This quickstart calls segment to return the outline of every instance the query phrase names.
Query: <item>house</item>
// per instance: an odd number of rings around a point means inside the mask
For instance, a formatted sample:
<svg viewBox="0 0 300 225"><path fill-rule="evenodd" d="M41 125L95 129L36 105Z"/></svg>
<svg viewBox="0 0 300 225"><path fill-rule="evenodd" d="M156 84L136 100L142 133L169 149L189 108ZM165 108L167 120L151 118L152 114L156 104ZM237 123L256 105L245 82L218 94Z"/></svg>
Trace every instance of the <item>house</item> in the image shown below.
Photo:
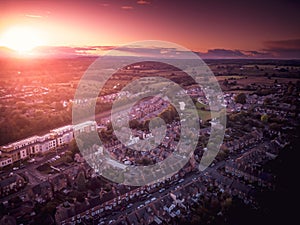
<svg viewBox="0 0 300 225"><path fill-rule="evenodd" d="M3 156L7 157L12 159L12 163L16 162L20 160L24 160L39 153L43 153L57 148L58 147L63 146L69 143L74 137L74 132L79 133L96 131L97 125L95 121L89 121L75 125L69 125L61 127L56 129L50 130L50 132L46 134L39 136L36 135L31 137L26 138L6 145L0 146L0 150ZM0 160L0 167L2 167L10 163L8 159L8 161L3 161L3 166Z"/></svg>
<svg viewBox="0 0 300 225"><path fill-rule="evenodd" d="M34 154L38 152L39 152L43 153L48 151L57 147L57 143L56 136L58 136L54 133L48 133L42 136L37 137L38 145L37 151L31 153Z"/></svg>
<svg viewBox="0 0 300 225"><path fill-rule="evenodd" d="M7 195L13 192L16 192L25 185L25 181L24 178L17 174L13 174L15 175L9 176L10 177L4 179L0 181L0 196L2 197Z"/></svg>
<svg viewBox="0 0 300 225"><path fill-rule="evenodd" d="M30 156L34 155L40 152L44 152L57 147L56 142L55 136L53 133L49 133L42 136L34 136L12 143L2 146L0 148L1 151L4 156L11 158L13 163L18 161L27 159Z"/></svg>
<svg viewBox="0 0 300 225"><path fill-rule="evenodd" d="M51 200L53 197L53 193L51 184L47 181L43 182L30 188L27 194L28 196L28 198L40 203L46 202L47 200Z"/></svg>
<svg viewBox="0 0 300 225"><path fill-rule="evenodd" d="M19 206L14 207L11 209L10 210L9 215L13 216L14 218L19 220L28 219L32 216L31 213L34 212L34 203L30 201L27 201L20 203Z"/></svg>
<svg viewBox="0 0 300 225"><path fill-rule="evenodd" d="M8 215L4 215L0 220L0 225L15 225L17 224L16 219L12 216Z"/></svg>
<svg viewBox="0 0 300 225"><path fill-rule="evenodd" d="M56 176L49 179L50 184L51 183L53 190L53 192L61 191L62 189L66 188L68 183L68 179L66 174L60 174Z"/></svg>
<svg viewBox="0 0 300 225"><path fill-rule="evenodd" d="M0 168L4 167L8 165L12 164L12 158L10 157L4 156L0 156Z"/></svg>
<svg viewBox="0 0 300 225"><path fill-rule="evenodd" d="M73 134L73 129L72 125L69 125L54 129L49 132L56 134L57 136L57 145L59 146L63 146L67 144L72 140L74 135Z"/></svg>
<svg viewBox="0 0 300 225"><path fill-rule="evenodd" d="M55 222L56 220L57 224L60 224L60 222L68 218L71 218L73 216L74 219L75 211L75 205L66 201L62 204L59 205L56 209L55 218Z"/></svg>
<svg viewBox="0 0 300 225"><path fill-rule="evenodd" d="M136 216L135 212L130 213L126 218L126 222L127 220L128 224L136 225L139 224L138 220Z"/></svg>
<svg viewBox="0 0 300 225"><path fill-rule="evenodd" d="M77 135L81 133L85 132L89 133L90 132L96 131L97 127L97 123L94 121L88 121L78 124L74 125L73 128L74 134Z"/></svg>
<svg viewBox="0 0 300 225"><path fill-rule="evenodd" d="M2 151L2 154L4 157L11 158L12 162L13 163L19 161L21 158L21 150L19 149L12 149L10 150ZM24 158L23 154L24 154L22 151L22 157Z"/></svg>

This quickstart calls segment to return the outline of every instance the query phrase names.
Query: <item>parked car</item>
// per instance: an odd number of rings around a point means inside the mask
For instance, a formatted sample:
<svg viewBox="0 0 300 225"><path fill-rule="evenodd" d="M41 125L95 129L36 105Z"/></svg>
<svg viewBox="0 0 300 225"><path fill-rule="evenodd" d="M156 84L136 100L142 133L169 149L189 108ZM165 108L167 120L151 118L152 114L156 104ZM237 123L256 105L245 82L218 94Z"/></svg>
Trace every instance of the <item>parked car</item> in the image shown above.
<svg viewBox="0 0 300 225"><path fill-rule="evenodd" d="M129 208L133 206L133 204L131 202L128 206L127 204L127 208Z"/></svg>
<svg viewBox="0 0 300 225"><path fill-rule="evenodd" d="M165 188L163 188L159 190L159 193L163 192L164 190L165 192Z"/></svg>
<svg viewBox="0 0 300 225"><path fill-rule="evenodd" d="M33 158L27 161L30 163L36 162L35 161L35 159Z"/></svg>

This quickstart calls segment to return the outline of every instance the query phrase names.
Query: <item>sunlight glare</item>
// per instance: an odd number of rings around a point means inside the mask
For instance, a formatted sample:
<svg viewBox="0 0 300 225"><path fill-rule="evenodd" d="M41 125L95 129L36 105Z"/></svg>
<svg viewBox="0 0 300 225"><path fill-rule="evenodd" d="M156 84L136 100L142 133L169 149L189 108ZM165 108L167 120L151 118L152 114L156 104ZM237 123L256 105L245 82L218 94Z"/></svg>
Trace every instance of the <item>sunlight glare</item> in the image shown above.
<svg viewBox="0 0 300 225"><path fill-rule="evenodd" d="M32 51L35 47L40 46L45 44L46 43L42 40L40 35L38 31L32 28L28 27L12 27L5 32L0 39L0 46L4 46L16 51L19 53L24 53Z"/></svg>

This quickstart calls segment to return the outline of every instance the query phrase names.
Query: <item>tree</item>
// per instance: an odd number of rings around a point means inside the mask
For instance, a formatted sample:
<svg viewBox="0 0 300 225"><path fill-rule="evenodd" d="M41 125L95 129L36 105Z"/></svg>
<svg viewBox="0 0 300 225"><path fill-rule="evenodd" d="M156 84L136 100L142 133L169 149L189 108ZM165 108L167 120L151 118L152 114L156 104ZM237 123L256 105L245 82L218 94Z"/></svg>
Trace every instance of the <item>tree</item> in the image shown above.
<svg viewBox="0 0 300 225"><path fill-rule="evenodd" d="M294 87L291 85L289 85L287 93L287 95L291 95L293 93Z"/></svg>
<svg viewBox="0 0 300 225"><path fill-rule="evenodd" d="M76 200L79 202L84 202L85 200L85 195L82 193L78 193L77 197L76 195Z"/></svg>
<svg viewBox="0 0 300 225"><path fill-rule="evenodd" d="M261 120L263 123L267 123L269 118L270 117L266 114L264 114L261 116Z"/></svg>
<svg viewBox="0 0 300 225"><path fill-rule="evenodd" d="M137 129L141 127L141 125L137 119L132 119L134 120L130 120L129 123L129 127L135 129Z"/></svg>
<svg viewBox="0 0 300 225"><path fill-rule="evenodd" d="M226 79L223 81L223 85L227 86L228 84L228 80Z"/></svg>
<svg viewBox="0 0 300 225"><path fill-rule="evenodd" d="M264 105L270 105L272 103L272 99L268 97L269 98L265 98L264 101Z"/></svg>
<svg viewBox="0 0 300 225"><path fill-rule="evenodd" d="M80 152L75 139L74 139L70 142L69 147L69 151L71 152L70 156L73 158L75 155L75 154Z"/></svg>
<svg viewBox="0 0 300 225"><path fill-rule="evenodd" d="M224 160L227 156L227 154L222 150L220 150L217 155L218 156L216 156L219 161L220 161Z"/></svg>
<svg viewBox="0 0 300 225"><path fill-rule="evenodd" d="M55 106L54 104L55 108L55 110L58 111L63 110L63 104L60 102L55 102Z"/></svg>
<svg viewBox="0 0 300 225"><path fill-rule="evenodd" d="M86 187L86 181L85 176L83 172L80 172L77 177L76 180L79 192L80 191L84 191Z"/></svg>
<svg viewBox="0 0 300 225"><path fill-rule="evenodd" d="M246 103L246 97L245 93L239 93L235 98L235 102L237 103L244 104Z"/></svg>

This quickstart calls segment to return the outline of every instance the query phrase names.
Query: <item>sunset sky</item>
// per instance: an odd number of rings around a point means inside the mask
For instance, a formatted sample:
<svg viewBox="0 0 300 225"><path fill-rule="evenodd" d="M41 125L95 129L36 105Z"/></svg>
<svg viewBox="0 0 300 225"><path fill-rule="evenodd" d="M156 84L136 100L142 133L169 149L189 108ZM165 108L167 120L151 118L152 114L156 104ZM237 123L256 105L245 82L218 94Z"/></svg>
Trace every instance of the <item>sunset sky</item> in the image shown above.
<svg viewBox="0 0 300 225"><path fill-rule="evenodd" d="M68 50L72 47L87 47L80 50L88 52L90 46L99 46L97 50L102 50L110 46L115 46L141 40L161 40L177 43L195 51L204 53L212 56L216 54L243 57L244 55L258 57L267 57L300 58L300 18L299 13L300 5L299 1L287 0L260 1L254 0L239 1L193 0L77 0L46 0L42 1L34 0L24 0L12 1L0 0L0 46L12 48L25 51L40 45L49 46L66 46L61 51Z"/></svg>

